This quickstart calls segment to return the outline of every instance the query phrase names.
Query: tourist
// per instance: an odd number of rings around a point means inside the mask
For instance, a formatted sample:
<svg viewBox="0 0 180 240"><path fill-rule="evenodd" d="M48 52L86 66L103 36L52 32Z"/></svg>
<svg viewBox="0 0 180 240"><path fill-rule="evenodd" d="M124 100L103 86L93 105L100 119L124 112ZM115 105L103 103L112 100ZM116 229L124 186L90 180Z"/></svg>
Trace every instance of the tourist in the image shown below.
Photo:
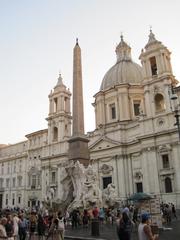
<svg viewBox="0 0 180 240"><path fill-rule="evenodd" d="M44 234L45 236L45 231L46 227L45 222L41 214L38 214L37 225L37 231L39 239L39 240L42 239L43 239Z"/></svg>
<svg viewBox="0 0 180 240"><path fill-rule="evenodd" d="M71 212L70 217L71 215L72 228L77 228L78 222L78 213L76 209L75 209Z"/></svg>
<svg viewBox="0 0 180 240"><path fill-rule="evenodd" d="M83 227L88 227L89 221L89 217L87 209L84 209L83 214L82 223L83 221Z"/></svg>
<svg viewBox="0 0 180 240"><path fill-rule="evenodd" d="M29 219L29 236L30 240L35 238L35 233L37 226L37 219L36 212L34 211L32 211Z"/></svg>
<svg viewBox="0 0 180 240"><path fill-rule="evenodd" d="M23 213L22 213L20 214L19 215L19 221L18 226L19 224L19 240L25 240L27 235L28 226L28 222L26 218L25 219Z"/></svg>
<svg viewBox="0 0 180 240"><path fill-rule="evenodd" d="M99 219L101 224L105 223L104 222L105 217L105 213L103 208L100 208L99 215Z"/></svg>
<svg viewBox="0 0 180 240"><path fill-rule="evenodd" d="M147 213L143 213L141 216L141 223L139 225L138 230L138 234L139 240L158 240L159 238L158 234L155 234L153 235L150 225L149 218L150 220L150 215Z"/></svg>
<svg viewBox="0 0 180 240"><path fill-rule="evenodd" d="M58 240L64 240L64 236L65 228L64 219L61 211L59 211L58 214L58 231L59 235Z"/></svg>
<svg viewBox="0 0 180 240"><path fill-rule="evenodd" d="M173 203L171 203L171 207L173 216L174 217L177 219L176 211L175 206Z"/></svg>
<svg viewBox="0 0 180 240"><path fill-rule="evenodd" d="M166 219L166 223L169 224L171 223L171 213L172 215L171 209L169 205L170 204L166 204L164 210L165 217Z"/></svg>
<svg viewBox="0 0 180 240"><path fill-rule="evenodd" d="M130 209L126 208L125 208L122 213L122 215L119 221L119 225L117 231L119 239L120 240L130 240L131 238L132 228L133 226L131 221L128 215L128 210Z"/></svg>
<svg viewBox="0 0 180 240"><path fill-rule="evenodd" d="M6 232L7 234L8 240L14 239L14 229L13 218L11 214L9 213L8 212L7 219L7 223L5 225Z"/></svg>
<svg viewBox="0 0 180 240"><path fill-rule="evenodd" d="M65 229L64 224L64 219L63 219L61 211L57 212L59 213L55 213L53 218L52 223L49 230L49 235L48 233L47 240L51 235L53 240L63 240L64 238L64 233Z"/></svg>
<svg viewBox="0 0 180 240"><path fill-rule="evenodd" d="M1 239L5 238L3 239L7 238L7 235L5 226L7 222L7 218L3 217L0 219L0 237Z"/></svg>
<svg viewBox="0 0 180 240"><path fill-rule="evenodd" d="M19 219L16 212L15 214L14 212L13 216L13 220L14 232L14 239L16 240L18 236L19 228L19 224L18 226L19 222Z"/></svg>
<svg viewBox="0 0 180 240"><path fill-rule="evenodd" d="M139 223L138 222L138 209L139 208L135 207L133 213L133 218L132 219L135 224Z"/></svg>
<svg viewBox="0 0 180 240"><path fill-rule="evenodd" d="M92 213L94 218L98 218L99 215L99 211L97 206L93 209Z"/></svg>
<svg viewBox="0 0 180 240"><path fill-rule="evenodd" d="M64 223L66 227L68 224L69 219L70 215L67 209L64 211Z"/></svg>

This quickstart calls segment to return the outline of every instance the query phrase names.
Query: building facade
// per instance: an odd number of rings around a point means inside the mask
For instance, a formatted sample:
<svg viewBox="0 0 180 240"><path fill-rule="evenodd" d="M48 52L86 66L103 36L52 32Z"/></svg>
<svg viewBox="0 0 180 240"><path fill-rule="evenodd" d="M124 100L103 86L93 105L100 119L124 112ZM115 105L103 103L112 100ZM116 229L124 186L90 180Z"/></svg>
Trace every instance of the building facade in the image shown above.
<svg viewBox="0 0 180 240"><path fill-rule="evenodd" d="M180 90L177 86L178 82L173 75L170 57L170 52L161 42L156 39L154 34L150 31L148 42L141 52L140 56L141 66L134 62L131 57L131 48L124 40L122 35L119 44L116 48L117 61L107 72L102 81L99 92L94 95L94 104L96 126L95 130L87 133L88 143L90 154L90 162L96 170L100 188L104 190L111 181L116 187L117 195L121 200L125 200L132 194L136 192L144 192L155 195L165 202L172 202L180 208L180 144L177 126L174 125L175 121L174 113L173 88L179 100ZM62 199L63 187L63 163L68 160L69 140L71 136L72 115L70 110L71 94L63 82L60 74L57 84L49 95L49 115L46 117L48 128L26 135L27 141L11 145L0 145L0 207L30 207L40 205L45 199L49 190L53 190L53 194L56 199Z"/></svg>

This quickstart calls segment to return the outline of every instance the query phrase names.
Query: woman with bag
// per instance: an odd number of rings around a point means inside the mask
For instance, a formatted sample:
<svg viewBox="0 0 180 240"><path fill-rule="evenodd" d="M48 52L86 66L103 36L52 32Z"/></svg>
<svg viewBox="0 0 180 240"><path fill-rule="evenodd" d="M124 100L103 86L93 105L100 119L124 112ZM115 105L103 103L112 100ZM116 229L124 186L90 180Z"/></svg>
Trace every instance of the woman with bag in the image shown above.
<svg viewBox="0 0 180 240"><path fill-rule="evenodd" d="M119 239L120 240L130 240L131 238L132 226L133 226L132 222L129 217L127 211L123 211L122 216L119 221L119 225L118 226L117 231Z"/></svg>
<svg viewBox="0 0 180 240"><path fill-rule="evenodd" d="M50 227L48 237L47 237L48 239L51 235L52 236L53 240L64 240L64 229L65 231L64 222L64 218L62 216L61 211L59 211L58 214L56 212L53 218L52 223Z"/></svg>

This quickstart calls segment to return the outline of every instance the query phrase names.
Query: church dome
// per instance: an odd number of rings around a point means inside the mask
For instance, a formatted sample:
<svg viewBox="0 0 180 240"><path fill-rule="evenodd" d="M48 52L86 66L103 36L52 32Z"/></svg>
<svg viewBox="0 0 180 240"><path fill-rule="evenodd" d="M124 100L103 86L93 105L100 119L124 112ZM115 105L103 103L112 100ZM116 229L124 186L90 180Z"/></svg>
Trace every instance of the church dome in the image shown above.
<svg viewBox="0 0 180 240"><path fill-rule="evenodd" d="M136 63L132 61L131 54L131 49L123 39L123 36L121 36L121 41L117 47L116 48L117 61L115 65L112 67L110 69L105 75L102 81L101 85L100 90L105 90L119 84L127 83L138 84L142 82L143 76L142 71L142 67Z"/></svg>

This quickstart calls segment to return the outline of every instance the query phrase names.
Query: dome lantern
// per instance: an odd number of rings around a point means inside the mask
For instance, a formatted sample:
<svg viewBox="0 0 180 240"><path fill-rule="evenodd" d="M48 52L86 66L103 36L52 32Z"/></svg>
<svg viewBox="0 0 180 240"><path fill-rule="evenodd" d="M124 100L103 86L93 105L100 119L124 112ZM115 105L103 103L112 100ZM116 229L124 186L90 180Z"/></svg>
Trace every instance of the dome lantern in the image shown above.
<svg viewBox="0 0 180 240"><path fill-rule="evenodd" d="M131 49L129 45L124 41L123 36L122 34L121 36L121 40L117 47L116 48L115 52L116 51L117 58L117 62L124 61L131 61Z"/></svg>

